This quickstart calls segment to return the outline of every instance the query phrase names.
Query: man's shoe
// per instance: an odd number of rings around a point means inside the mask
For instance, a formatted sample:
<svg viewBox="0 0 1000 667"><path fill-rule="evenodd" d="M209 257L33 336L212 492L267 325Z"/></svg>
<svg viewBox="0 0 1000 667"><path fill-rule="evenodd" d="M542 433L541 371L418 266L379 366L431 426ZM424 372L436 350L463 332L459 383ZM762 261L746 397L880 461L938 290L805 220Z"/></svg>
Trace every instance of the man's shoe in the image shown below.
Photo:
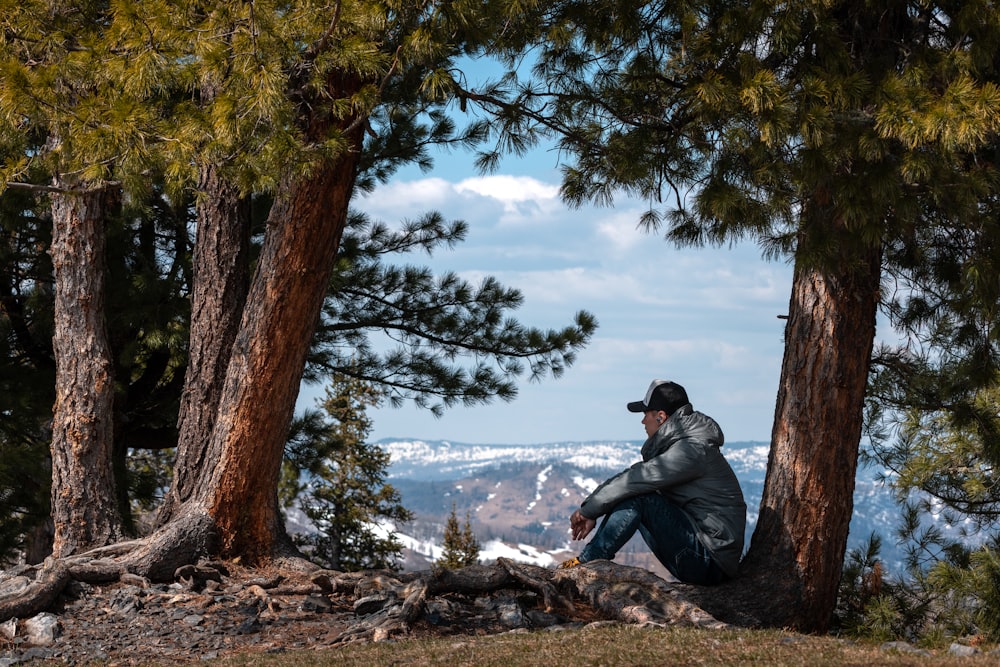
<svg viewBox="0 0 1000 667"><path fill-rule="evenodd" d="M559 565L557 569L568 569L582 564L578 557L573 557L567 560L566 560Z"/></svg>

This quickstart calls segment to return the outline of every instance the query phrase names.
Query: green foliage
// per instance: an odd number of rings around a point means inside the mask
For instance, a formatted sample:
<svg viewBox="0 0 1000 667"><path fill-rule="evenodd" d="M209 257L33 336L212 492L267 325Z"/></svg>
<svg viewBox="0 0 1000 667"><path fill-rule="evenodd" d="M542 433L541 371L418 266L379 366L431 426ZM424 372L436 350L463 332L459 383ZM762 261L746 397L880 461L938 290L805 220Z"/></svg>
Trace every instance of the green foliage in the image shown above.
<svg viewBox="0 0 1000 667"><path fill-rule="evenodd" d="M467 513L464 525L460 528L454 504L448 517L445 528L441 555L435 564L447 569L456 569L477 564L479 560L480 546L471 527L470 515Z"/></svg>
<svg viewBox="0 0 1000 667"><path fill-rule="evenodd" d="M378 524L386 520L396 524L409 521L413 515L401 505L398 492L385 481L390 456L365 440L372 426L365 410L379 403L379 393L371 385L349 377L335 376L322 405L329 422L316 412L307 413L300 421L286 449L283 495L286 506L297 503L316 528L318 533L294 536L312 558L329 568L341 571L353 571L371 568L395 568L403 546L392 533L383 535Z"/></svg>
<svg viewBox="0 0 1000 667"><path fill-rule="evenodd" d="M428 268L410 265L401 266L384 263L384 256L406 252L423 251L429 254L441 248L453 246L465 239L467 227L463 222L445 223L439 214L430 213L393 231L360 215L352 216L314 341L307 378L341 372L377 385L393 406L408 398L438 414L457 403L465 405L484 404L496 397L511 401L516 395L516 380L527 371L530 380L536 381L548 375L556 378L575 361L576 351L588 343L597 325L593 316L581 310L572 325L562 329L545 331L524 325L506 313L519 307L524 299L519 291L502 286L494 277L486 277L477 287L451 273L435 276ZM459 365L465 358L474 362L467 369Z"/></svg>
<svg viewBox="0 0 1000 667"><path fill-rule="evenodd" d="M1000 552L999 545L995 542L965 553L959 563L953 559L938 561L929 571L927 579L929 585L950 603L954 624L968 632L978 632L992 641L1000 641Z"/></svg>
<svg viewBox="0 0 1000 667"><path fill-rule="evenodd" d="M0 562L10 559L16 552L30 546L25 542L31 529L45 522L49 513L48 425L54 400L55 369L52 353L52 265L47 250L51 237L51 222L34 206L32 196L24 192L10 192L0 198Z"/></svg>
<svg viewBox="0 0 1000 667"><path fill-rule="evenodd" d="M334 4L314 0L274 3L155 1L128 4L70 0L58 4L29 0L5 9L0 37L0 99L0 148L9 147L11 156L0 164L0 186L21 182L32 169L78 174L84 184L116 180L131 194L148 190L150 171L161 173L172 197L197 184L199 165L216 164L246 192L273 192L287 174L308 172L318 161L346 150L344 129L363 122L371 131L365 166L383 179L407 159L428 166L427 147L442 140L460 146L482 135L482 123L459 135L441 111L451 92L454 59L479 47L504 20L499 2L414 3L397 0L351 0ZM32 151L24 140L35 131L44 138ZM58 137L49 145L46 136Z"/></svg>
<svg viewBox="0 0 1000 667"><path fill-rule="evenodd" d="M562 0L540 7L522 30L497 44L515 64L526 43L536 47L536 65L527 81L470 93L470 98L495 114L498 145L539 134L554 136L571 161L564 169L563 194L572 202L609 202L626 191L651 201L642 222L652 230L665 225L668 238L681 244L728 243L743 239L757 240L769 255L788 253L815 265L831 258L833 239L814 223L814 216L834 216L851 229L860 249L884 242L912 247L914 227L927 220L964 222L979 200L996 192L993 161L969 160L969 152L985 149L1000 125L995 57L998 42L995 26L955 27L969 10L938 2L912 13L907 3L878 6L766 1L673 3L657 0L631 2ZM494 166L498 153L485 153L482 164ZM990 3L975 3L985 15L994 12Z"/></svg>
<svg viewBox="0 0 1000 667"><path fill-rule="evenodd" d="M997 473L1000 457L996 439L1000 429L1000 383L971 391L953 386L934 391L942 402L935 410L920 398L921 384L913 384L905 396L897 396L901 404L911 400L915 404L901 411L901 422L896 430L881 437L873 437L868 455L892 472L891 482L901 497L907 497L911 492L918 491L942 505L945 509L969 518L979 530L995 526L1000 517L1000 487ZM876 378L875 383L885 383L887 375ZM950 401L941 394L954 391Z"/></svg>
<svg viewBox="0 0 1000 667"><path fill-rule="evenodd" d="M837 608L835 612L836 624L845 632L853 636L879 641L885 641L904 638L911 639L910 626L912 611L907 597L899 597L900 588L887 579L883 563L880 559L881 539L877 534L872 534L863 548L850 550L846 558L839 588Z"/></svg>
<svg viewBox="0 0 1000 667"><path fill-rule="evenodd" d="M905 571L890 577L879 559L881 539L873 534L863 549L850 551L845 562L840 586L836 616L839 628L850 635L878 641L899 639L937 646L962 638L981 637L991 641L1000 641L1000 553L996 538L976 548L969 548L962 539L947 538L935 525L922 521L925 511L913 503L903 503L903 520L897 537L907 548Z"/></svg>
<svg viewBox="0 0 1000 667"><path fill-rule="evenodd" d="M935 351L923 360L905 359L901 365L887 365L871 382L878 397L886 400L870 407L870 420L887 422L886 413L900 415L899 427L882 432L873 429L868 456L888 471L886 478L894 486L904 511L899 537L907 549L906 578L895 585L905 591L911 604L924 612L909 619L909 632L927 636L953 637L978 633L995 640L1000 637L996 620L1000 615L998 591L996 529L1000 515L996 473L1000 458L996 437L1000 424L1000 390L995 382L981 386L983 379L971 379L958 369L968 363L960 351L939 354ZM933 515L949 526L963 526L954 537L946 537L937 525L921 520ZM928 344L933 349L942 349L944 337ZM951 319L954 314L945 309L938 311L942 319ZM982 545L982 536L993 534L993 540ZM901 375L913 381L902 385Z"/></svg>

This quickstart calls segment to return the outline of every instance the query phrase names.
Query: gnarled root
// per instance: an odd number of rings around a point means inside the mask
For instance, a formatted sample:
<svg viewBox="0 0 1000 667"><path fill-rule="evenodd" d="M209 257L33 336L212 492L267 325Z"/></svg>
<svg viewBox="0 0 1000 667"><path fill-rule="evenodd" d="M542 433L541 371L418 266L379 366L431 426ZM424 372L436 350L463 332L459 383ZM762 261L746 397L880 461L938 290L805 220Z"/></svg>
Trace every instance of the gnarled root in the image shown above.
<svg viewBox="0 0 1000 667"><path fill-rule="evenodd" d="M165 581L178 579L178 568L196 563L211 552L214 533L210 520L206 514L192 513L175 520L146 539L118 543L93 549L87 552L58 559L50 558L40 566L24 567L0 580L0 622L15 618L24 618L48 610L71 580L89 583L108 583L122 580Z"/></svg>
<svg viewBox="0 0 1000 667"><path fill-rule="evenodd" d="M685 597L682 591L683 586L669 583L652 573L644 569L616 564L610 561L594 561L582 566L556 571L556 577L563 581L572 581L575 591L596 609L609 618L632 624L689 625L712 628L724 628L728 625L719 621Z"/></svg>
<svg viewBox="0 0 1000 667"><path fill-rule="evenodd" d="M330 577L327 573L320 574L324 590L344 592L353 585L356 612L360 618L338 637L337 642L377 641L408 633L411 626L426 610L430 597L448 594L472 594L487 595L503 589L517 589L531 591L541 596L546 612L559 612L571 618L578 611L572 598L582 599L603 618L632 624L695 625L700 627L721 628L726 626L686 599L677 588L648 571L603 561L565 570L550 570L501 558L493 565L478 565L455 570L436 569L418 574L406 584L385 572Z"/></svg>
<svg viewBox="0 0 1000 667"><path fill-rule="evenodd" d="M46 609L54 603L72 577L68 566L60 561L51 559L34 572L27 572L15 575L0 582L0 622L13 618L22 618L34 615ZM24 575L29 573L35 574L33 579Z"/></svg>

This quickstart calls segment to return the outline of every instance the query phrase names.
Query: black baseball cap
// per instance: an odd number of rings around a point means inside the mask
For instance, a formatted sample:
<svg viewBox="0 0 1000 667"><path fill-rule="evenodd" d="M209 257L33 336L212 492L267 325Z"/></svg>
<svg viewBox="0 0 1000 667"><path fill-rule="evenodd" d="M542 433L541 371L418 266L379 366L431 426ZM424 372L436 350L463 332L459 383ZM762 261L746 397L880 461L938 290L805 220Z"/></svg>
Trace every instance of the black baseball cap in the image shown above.
<svg viewBox="0 0 1000 667"><path fill-rule="evenodd" d="M643 400L628 403L627 408L630 412L663 411L670 415L677 409L689 403L688 397L684 388L675 382L657 379L651 382Z"/></svg>

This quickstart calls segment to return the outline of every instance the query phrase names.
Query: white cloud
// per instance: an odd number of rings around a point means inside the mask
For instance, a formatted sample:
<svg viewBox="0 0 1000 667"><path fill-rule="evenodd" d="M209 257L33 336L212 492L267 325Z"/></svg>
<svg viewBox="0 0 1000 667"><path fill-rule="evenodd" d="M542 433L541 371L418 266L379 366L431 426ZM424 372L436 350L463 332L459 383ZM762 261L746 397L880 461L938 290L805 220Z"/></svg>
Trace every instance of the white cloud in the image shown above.
<svg viewBox="0 0 1000 667"><path fill-rule="evenodd" d="M455 271L475 285L487 275L523 292L524 305L512 314L524 324L543 328L567 326L576 310L592 311L600 322L595 337L562 379L520 384L520 396L514 403L447 410L441 419L409 406L399 410L384 407L372 412L375 437L408 437L483 442L527 443L579 439L643 437L637 420L624 410L624 403L639 397L652 377L671 377L685 384L697 406L723 421L728 438L761 439L768 438L781 359L783 322L774 317L787 309L791 270L783 263L765 263L754 246L745 243L732 248L678 248L635 227L644 206L625 199L612 208L583 207L571 209L560 202L557 185L526 175L469 176L469 171L451 181L436 177L394 181L355 201L355 205L390 224L436 209L449 219L465 219L470 227L467 240L452 250L440 250L431 258L405 258L427 264L436 272Z"/></svg>
<svg viewBox="0 0 1000 667"><path fill-rule="evenodd" d="M455 191L459 193L471 192L483 196L506 202L538 201L536 202L554 201L559 202L559 187L527 176L494 175L464 179L455 186Z"/></svg>
<svg viewBox="0 0 1000 667"><path fill-rule="evenodd" d="M595 233L599 241L603 241L608 244L603 247L617 255L621 255L631 250L641 243L648 242L663 244L657 237L637 228L639 213L636 209L616 209L606 216L601 216L596 226Z"/></svg>
<svg viewBox="0 0 1000 667"><path fill-rule="evenodd" d="M528 176L496 175L466 178L455 184L440 178L424 178L408 181L395 181L379 187L373 192L358 198L354 205L371 214L384 218L388 222L408 217L415 217L427 210L441 210L447 218L465 219L478 225L522 227L528 225L539 228L565 217L568 210L559 197L559 187Z"/></svg>
<svg viewBox="0 0 1000 667"><path fill-rule="evenodd" d="M459 194L468 197L472 195L501 203L503 212L498 221L499 225L521 226L526 225L541 226L566 208L560 199L558 186L544 183L534 178L525 176L498 175L465 179L455 186L455 191Z"/></svg>
<svg viewBox="0 0 1000 667"><path fill-rule="evenodd" d="M424 209L439 207L454 198L454 184L440 178L427 178L414 181L395 181L379 187L374 191L360 196L353 204L377 215L416 217L415 214Z"/></svg>

